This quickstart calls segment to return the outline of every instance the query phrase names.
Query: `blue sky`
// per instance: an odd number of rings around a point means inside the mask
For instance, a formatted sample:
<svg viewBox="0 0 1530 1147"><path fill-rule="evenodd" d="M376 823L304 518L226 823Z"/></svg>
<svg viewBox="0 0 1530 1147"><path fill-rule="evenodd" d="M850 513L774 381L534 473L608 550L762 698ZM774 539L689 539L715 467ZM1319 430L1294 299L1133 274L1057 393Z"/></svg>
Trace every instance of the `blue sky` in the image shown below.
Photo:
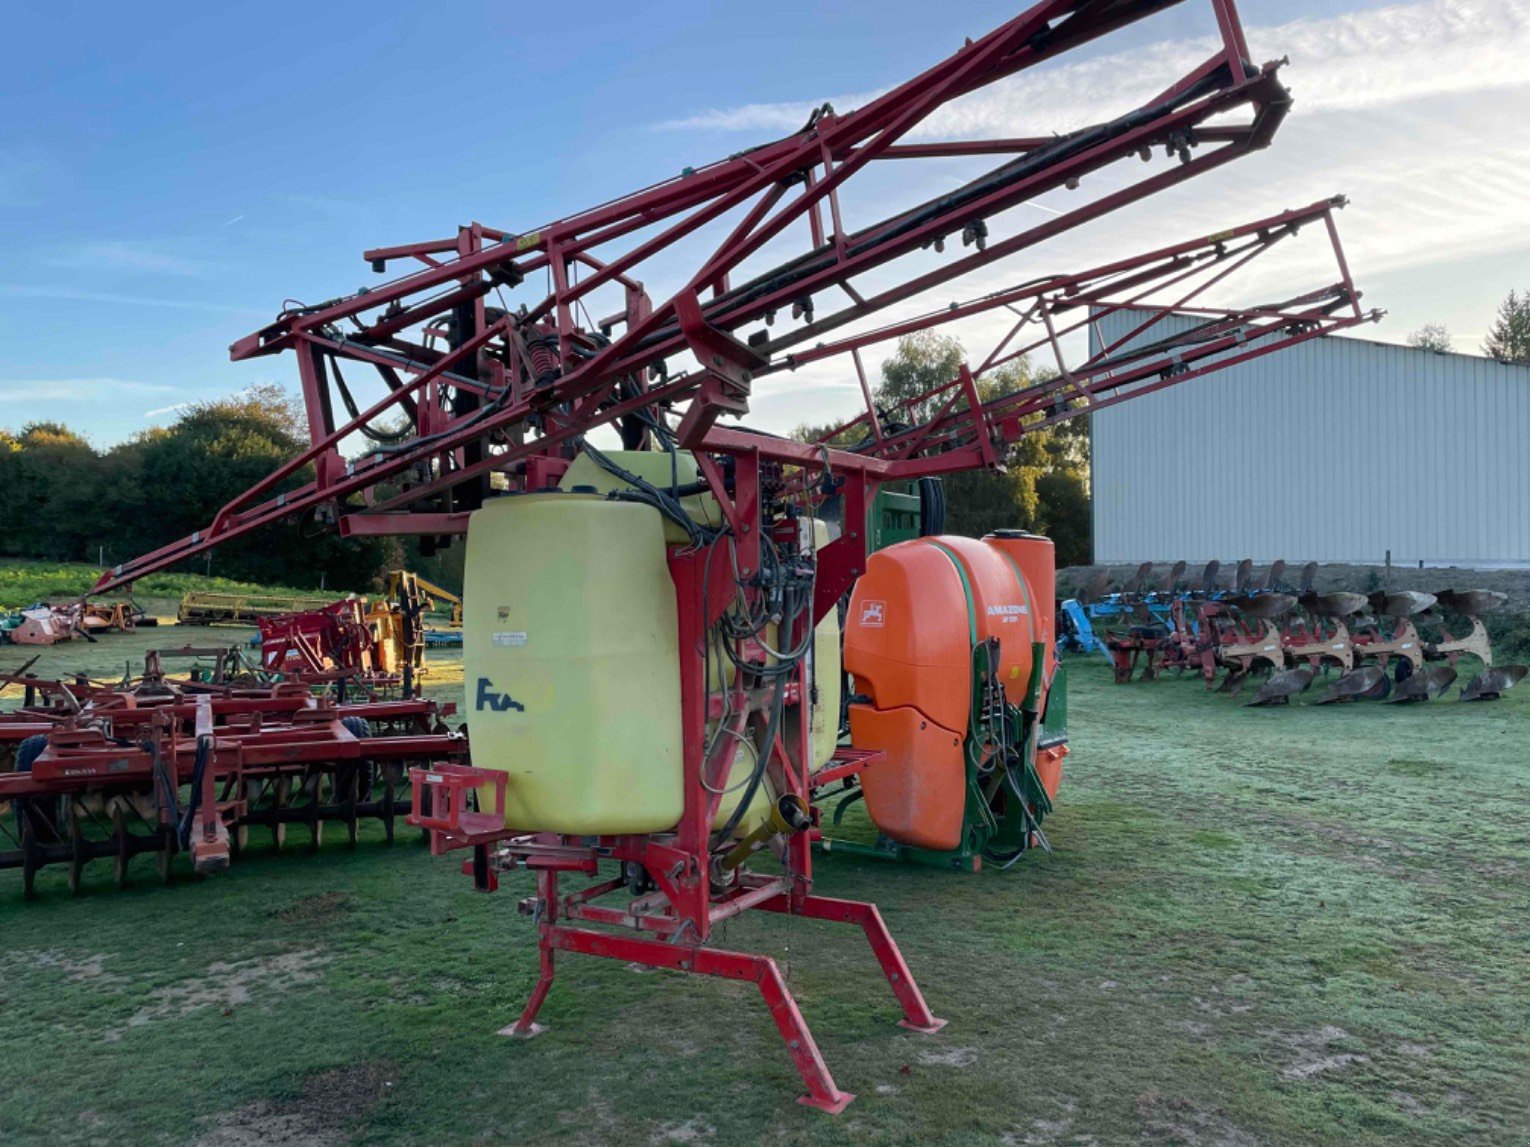
<svg viewBox="0 0 1530 1147"><path fill-rule="evenodd" d="M226 346L271 317L287 296L312 301L368 283L361 248L443 235L473 218L518 231L795 128L803 106L831 97L843 102L904 79L1022 8L1018 0L642 4L593 2L556 10L551 24L520 4L325 4L304 10L197 4L12 3L0 97L0 425L58 416L106 444L173 417L176 404L293 376L288 360L230 364ZM1053 271L1175 238L1343 191L1357 201L1341 219L1357 279L1392 318L1368 334L1398 341L1427 320L1448 322L1461 350L1475 350L1497 302L1511 287L1530 288L1530 0L1407 0L1399 4L1243 0L1242 12L1258 57L1289 54L1297 108L1272 150L1045 251ZM980 131L1065 127L1154 75L1115 57L1174 61L1210 30L1204 0L1193 0L1100 46L1094 72L1082 53L1045 93L1068 113L1035 112L1035 88L999 94L971 111ZM810 378L758 406L763 424L785 426L821 413Z"/></svg>

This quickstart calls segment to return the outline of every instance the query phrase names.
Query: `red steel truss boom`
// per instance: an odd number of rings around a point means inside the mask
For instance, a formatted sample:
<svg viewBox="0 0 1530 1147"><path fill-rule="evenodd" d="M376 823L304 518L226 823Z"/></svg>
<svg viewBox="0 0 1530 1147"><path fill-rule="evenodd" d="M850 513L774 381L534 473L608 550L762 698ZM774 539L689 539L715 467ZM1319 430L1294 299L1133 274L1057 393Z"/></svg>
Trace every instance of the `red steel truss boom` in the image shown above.
<svg viewBox="0 0 1530 1147"><path fill-rule="evenodd" d="M943 107L1176 5L1180 0L1044 0L912 80L844 115L822 105L798 132L559 221L518 233L474 223L451 239L370 250L364 256L378 272L401 259L424 267L384 285L311 306L291 305L271 324L233 345L235 360L292 350L297 358L310 431L311 448L224 508L205 530L113 570L95 588L106 590L283 518L306 513L351 534L459 532L497 470L519 486L571 452L580 434L614 423L628 442L644 441L656 420L674 416L682 443L697 447L720 415L743 413L754 378L797 346L1268 145L1290 106L1275 64L1251 64L1233 0L1205 0L1219 37L1218 49L1186 74L1163 78L1159 95L1102 123L1045 137L928 141ZM867 180L881 203L889 189L871 173L886 163L960 163L962 181L955 189L886 214L851 200ZM661 275L699 242L714 243L671 297L655 303L637 275ZM1076 193L1078 204L1034 226L1005 213L1048 192ZM376 372L383 396L363 409L351 387L359 371ZM344 456L359 434L382 441L358 458ZM1110 187L1091 199L1085 184ZM945 256L948 240L966 250Z"/></svg>

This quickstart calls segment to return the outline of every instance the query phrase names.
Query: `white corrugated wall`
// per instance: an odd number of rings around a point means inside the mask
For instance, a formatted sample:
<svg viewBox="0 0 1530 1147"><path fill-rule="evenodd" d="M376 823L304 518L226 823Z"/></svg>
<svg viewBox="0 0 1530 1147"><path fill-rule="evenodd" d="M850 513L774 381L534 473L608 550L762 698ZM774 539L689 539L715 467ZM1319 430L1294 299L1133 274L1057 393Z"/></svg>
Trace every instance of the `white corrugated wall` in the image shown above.
<svg viewBox="0 0 1530 1147"><path fill-rule="evenodd" d="M1530 367L1504 365L1476 356L1437 353L1337 336L1318 339L1102 411L1093 417L1094 548L1096 562L1236 559L1381 563L1389 550L1396 564L1495 566L1530 564ZM1098 320L1099 334L1108 344L1147 318L1141 313L1122 310ZM1189 327L1195 320L1174 316L1140 336L1150 340Z"/></svg>

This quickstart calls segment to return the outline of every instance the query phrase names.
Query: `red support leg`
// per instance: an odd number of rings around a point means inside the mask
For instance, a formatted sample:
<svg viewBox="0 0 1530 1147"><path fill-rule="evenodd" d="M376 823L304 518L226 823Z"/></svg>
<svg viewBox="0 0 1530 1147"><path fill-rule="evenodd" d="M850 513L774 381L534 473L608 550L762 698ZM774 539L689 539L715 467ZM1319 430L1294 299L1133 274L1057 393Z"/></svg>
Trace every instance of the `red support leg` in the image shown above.
<svg viewBox="0 0 1530 1147"><path fill-rule="evenodd" d="M700 974L755 982L759 987L808 1091L798 1102L837 1115L855 1098L853 1094L839 1090L773 958L701 947L681 946L666 942L554 925L544 926L544 977L532 1002L537 1005L552 972L547 947Z"/></svg>
<svg viewBox="0 0 1530 1147"><path fill-rule="evenodd" d="M539 926L539 942L540 976L520 1017L514 1024L500 1030L498 1034L512 1038L529 1039L545 1031L545 1027L536 1023L535 1018L544 1002L552 984L555 972L554 957L555 944L554 933L558 930L552 922L556 914L557 874L552 869L538 870L538 897L546 914Z"/></svg>
<svg viewBox="0 0 1530 1147"><path fill-rule="evenodd" d="M802 899L796 913L805 917L857 924L862 927L877 959L905 1014L898 1026L924 1034L934 1034L944 1027L948 1021L933 1016L899 950L874 904L809 895ZM763 903L760 907L777 912L792 911L784 896Z"/></svg>

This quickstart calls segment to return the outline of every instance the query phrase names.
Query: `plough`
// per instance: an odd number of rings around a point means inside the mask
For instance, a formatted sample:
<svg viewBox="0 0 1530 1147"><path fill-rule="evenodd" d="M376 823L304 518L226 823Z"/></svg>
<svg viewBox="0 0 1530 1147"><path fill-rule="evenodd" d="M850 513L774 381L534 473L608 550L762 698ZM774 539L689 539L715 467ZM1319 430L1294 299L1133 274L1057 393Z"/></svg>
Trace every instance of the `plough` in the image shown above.
<svg viewBox="0 0 1530 1147"><path fill-rule="evenodd" d="M1179 562L1161 584L1151 581L1151 562L1139 567L1116 594L1104 594L1109 571L1101 571L1082 589L1077 606L1092 619L1126 618L1128 626L1105 633L1117 683L1156 678L1165 670L1195 671L1216 691L1237 695L1252 674L1266 677L1251 706L1286 704L1336 668L1340 674L1321 697L1320 705L1356 700L1428 701L1444 694L1457 680L1457 664L1464 655L1480 660L1483 672L1461 685L1461 700L1494 700L1524 677L1523 666L1496 666L1482 614L1503 606L1507 596L1487 590L1427 592L1317 593L1313 588L1317 565L1309 562L1294 593L1283 582L1285 563L1276 561L1258 587L1252 583L1252 562L1240 562L1229 589L1221 586L1218 561L1209 562L1196 589L1181 588L1185 564ZM1465 630L1450 616L1464 619Z"/></svg>

